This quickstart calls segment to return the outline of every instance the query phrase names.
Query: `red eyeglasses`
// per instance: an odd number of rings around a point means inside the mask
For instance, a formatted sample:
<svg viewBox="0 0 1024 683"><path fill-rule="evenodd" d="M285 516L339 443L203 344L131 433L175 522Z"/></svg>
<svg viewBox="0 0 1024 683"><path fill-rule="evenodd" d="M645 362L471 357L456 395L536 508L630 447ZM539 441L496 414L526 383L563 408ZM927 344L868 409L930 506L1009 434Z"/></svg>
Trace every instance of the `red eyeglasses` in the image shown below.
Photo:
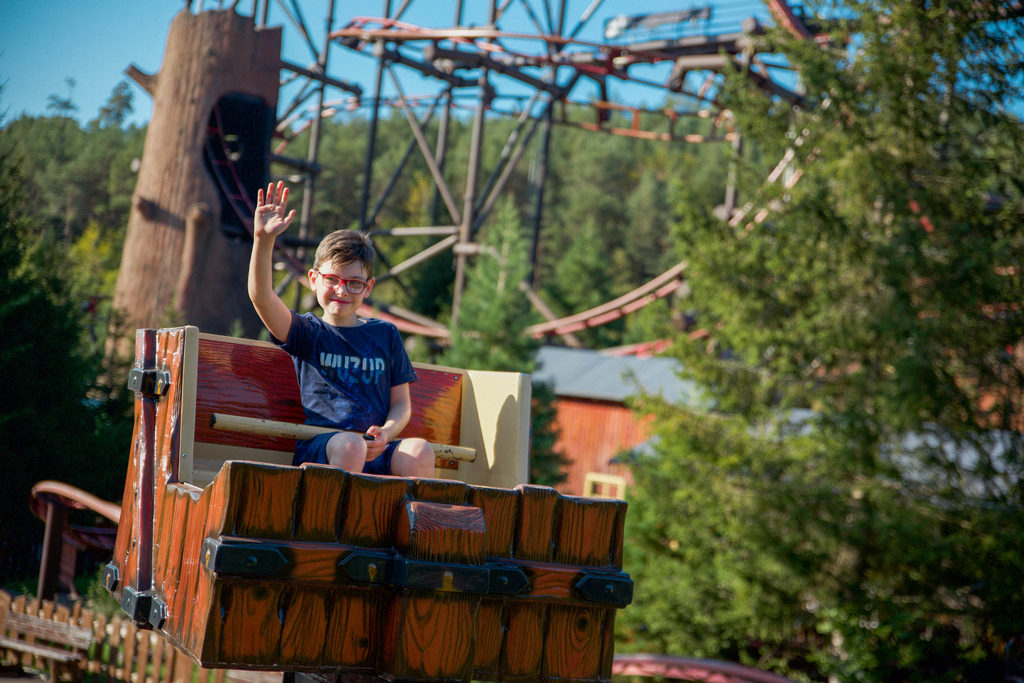
<svg viewBox="0 0 1024 683"><path fill-rule="evenodd" d="M317 273L325 286L331 289L336 289L343 286L347 292L356 295L360 294L368 287L369 283L359 279L354 279L342 278L336 275L330 274L325 274L317 270Z"/></svg>

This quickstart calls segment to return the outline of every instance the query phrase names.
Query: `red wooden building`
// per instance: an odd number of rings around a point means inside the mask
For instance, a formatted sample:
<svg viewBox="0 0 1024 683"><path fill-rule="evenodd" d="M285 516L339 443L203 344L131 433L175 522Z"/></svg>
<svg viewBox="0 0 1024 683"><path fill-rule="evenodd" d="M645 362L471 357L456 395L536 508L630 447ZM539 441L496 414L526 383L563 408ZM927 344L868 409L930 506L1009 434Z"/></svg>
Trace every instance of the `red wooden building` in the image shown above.
<svg viewBox="0 0 1024 683"><path fill-rule="evenodd" d="M631 479L628 467L616 461L616 456L643 443L650 437L652 416L638 415L625 405L628 397L643 394L660 395L672 401L684 400L693 393L692 385L678 377L678 362L670 358L638 355L634 349L604 351L582 350L545 345L538 353L538 369L533 375L533 381L552 385L556 396L556 417L559 435L556 447L569 461L566 481L556 487L562 493L574 495L591 495L624 498Z"/></svg>

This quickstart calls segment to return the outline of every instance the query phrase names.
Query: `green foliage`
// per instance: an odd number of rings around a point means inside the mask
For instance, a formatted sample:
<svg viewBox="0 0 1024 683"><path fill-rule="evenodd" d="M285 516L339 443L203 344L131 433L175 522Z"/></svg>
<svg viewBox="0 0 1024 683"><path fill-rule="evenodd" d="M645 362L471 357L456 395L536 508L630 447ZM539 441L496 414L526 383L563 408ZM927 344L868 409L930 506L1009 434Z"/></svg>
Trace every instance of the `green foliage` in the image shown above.
<svg viewBox="0 0 1024 683"><path fill-rule="evenodd" d="M86 342L94 353L102 353L108 332L106 323L110 320L113 293L120 262L123 232L103 231L97 223L91 222L66 252L69 268L67 272L69 295L73 301L78 302L79 308L84 314L82 320L87 336Z"/></svg>
<svg viewBox="0 0 1024 683"><path fill-rule="evenodd" d="M107 128L112 127L121 128L126 118L133 110L132 104L133 96L131 88L126 80L122 80L116 85L107 102L101 109L96 119L89 124L94 128Z"/></svg>
<svg viewBox="0 0 1024 683"><path fill-rule="evenodd" d="M557 414L555 405L556 397L552 386L543 382L533 382L532 387L531 416L531 436L529 474L529 483L544 486L555 486L565 481L567 477L566 468L568 461L562 452L556 449L556 445L559 435L556 422Z"/></svg>
<svg viewBox="0 0 1024 683"><path fill-rule="evenodd" d="M92 611L94 615L103 615L110 619L123 616L123 612L120 604L105 587L103 575L104 569L102 568L93 575L80 577L76 584L80 594L84 596L86 608Z"/></svg>
<svg viewBox="0 0 1024 683"><path fill-rule="evenodd" d="M23 189L29 212L40 219L33 228L36 234L44 232L67 245L77 239L88 226L95 223L105 239L116 234L120 240L127 224L135 181L132 161L141 157L145 131L134 127L123 129L119 124L131 110L130 92L124 83L115 88L101 115L84 130L60 106L53 117L21 117L0 128L0 145L20 159Z"/></svg>
<svg viewBox="0 0 1024 683"><path fill-rule="evenodd" d="M637 458L629 519L627 563L638 585L637 600L623 621L622 638L633 648L732 659L815 680L995 680L1006 642L1024 632L1024 603L1017 578L1024 567L1024 538L1017 523L1024 500L1024 345L1021 217L1024 213L1024 129L1004 108L1020 76L1021 23L1000 22L994 6L969 3L852 2L837 8L857 27L856 50L772 36L803 77L813 106L796 110L750 92L738 77L728 92L742 130L764 150L781 154L780 140L793 145L801 178L789 188L769 184L747 188L754 210L735 229L721 224L686 191L680 197L679 243L688 261L692 300L710 340L674 344L691 378L707 388L711 411L657 405L659 442L654 456ZM740 177L758 176L764 165L754 161ZM771 210L763 223L751 220L761 206Z"/></svg>
<svg viewBox="0 0 1024 683"><path fill-rule="evenodd" d="M0 354L0 373L5 385L0 404L0 463L5 473L5 493L0 499L0 542L11 550L37 540L43 526L29 513L28 498L31 485L42 479L64 480L107 499L119 499L131 433L125 403L112 399L94 381L100 373L98 359L83 347L80 308L70 294L75 275L62 250L39 225L26 198L24 177L9 146L0 150L0 328L4 331Z"/></svg>
<svg viewBox="0 0 1024 683"><path fill-rule="evenodd" d="M489 226L483 241L483 250L470 269L457 323L452 331L452 346L442 357L442 362L458 367L473 367L481 369L531 371L529 359L540 343L521 332L535 320L529 302L519 285L525 280L529 268L519 215L511 202L504 202Z"/></svg>
<svg viewBox="0 0 1024 683"><path fill-rule="evenodd" d="M535 368L534 353L539 347L539 342L523 332L534 319L530 304L521 287L529 271L523 230L517 211L511 202L502 202L487 229L482 252L469 272L457 324L453 329L451 346L441 357L439 362L456 367L531 373ZM553 390L541 384L535 384L533 390L531 409L532 429L530 461L531 483L553 486L563 480L565 475L561 470L564 460L554 447L557 436L554 425Z"/></svg>

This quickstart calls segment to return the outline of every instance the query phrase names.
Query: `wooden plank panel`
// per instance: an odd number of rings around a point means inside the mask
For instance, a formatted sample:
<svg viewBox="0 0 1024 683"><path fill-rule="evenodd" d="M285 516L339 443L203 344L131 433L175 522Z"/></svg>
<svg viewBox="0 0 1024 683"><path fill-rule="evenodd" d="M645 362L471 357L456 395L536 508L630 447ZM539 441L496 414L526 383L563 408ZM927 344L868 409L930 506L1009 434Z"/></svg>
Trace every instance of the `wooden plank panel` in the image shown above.
<svg viewBox="0 0 1024 683"><path fill-rule="evenodd" d="M444 563L454 563L472 565L482 565L484 561L484 540L486 528L482 511L477 507L433 503L421 501L410 501L404 505L399 515L399 523L394 547L409 558Z"/></svg>
<svg viewBox="0 0 1024 683"><path fill-rule="evenodd" d="M394 631L394 639L389 638L384 648L385 662L396 677L435 680L468 680L472 675L474 660L474 636L479 596L460 592L454 586L454 574L448 573L448 583L432 591L404 589L392 604L389 629ZM447 564L480 565L484 564L484 540L486 528L482 511L477 507L418 501L405 503L399 516L395 548L409 559Z"/></svg>
<svg viewBox="0 0 1024 683"><path fill-rule="evenodd" d="M328 626L325 632L324 661L368 672L376 671L381 662L380 650L387 638L382 636L386 619L385 595L379 591L364 589L338 590L329 595L329 601L326 608L328 613Z"/></svg>
<svg viewBox="0 0 1024 683"><path fill-rule="evenodd" d="M227 520L229 484L228 468L225 468L203 492L198 502L197 518L203 520L199 528L187 530L188 539L183 562L197 562L194 572L195 582L193 591L195 608L186 620L189 649L202 663L211 662L216 655L221 622L216 613L218 606L218 596L215 590L213 575L202 569L201 549L205 538L222 535Z"/></svg>
<svg viewBox="0 0 1024 683"><path fill-rule="evenodd" d="M396 637L385 644L385 653L393 652L392 656L385 655L385 664L400 679L435 680L467 680L471 678L474 659L474 624L479 601L471 596L455 593L420 593L408 591L399 602Z"/></svg>
<svg viewBox="0 0 1024 683"><path fill-rule="evenodd" d="M411 485L411 480L404 478L345 473L349 480L349 492L345 499L340 521L339 542L372 548L391 548L394 543L400 501L406 497Z"/></svg>
<svg viewBox="0 0 1024 683"><path fill-rule="evenodd" d="M223 534L257 538L286 539L292 538L295 500L302 474L302 469L245 462L231 462L226 465L228 486L227 503Z"/></svg>
<svg viewBox="0 0 1024 683"><path fill-rule="evenodd" d="M183 389L182 375L184 356L184 344L187 328L161 329L157 335L157 350L158 366L169 375L170 383L158 404L156 414L156 432L154 436L155 454L155 481L161 484L172 481L177 481L178 457L180 450L180 431L181 397ZM162 502L164 487L159 485L154 488L155 503L158 510Z"/></svg>
<svg viewBox="0 0 1024 683"><path fill-rule="evenodd" d="M613 551L611 561L611 567L618 569L622 569L623 563L623 551L625 527L625 521L628 505L623 502L621 505L616 506L616 517L614 525L614 536L612 542Z"/></svg>
<svg viewBox="0 0 1024 683"><path fill-rule="evenodd" d="M108 641L109 651L106 665L103 669L108 679L114 679L129 680L122 676L123 667L131 660L124 652L125 638L121 635L134 626L127 623L123 617L119 617L112 620L111 636Z"/></svg>
<svg viewBox="0 0 1024 683"><path fill-rule="evenodd" d="M529 578L529 587L527 592L520 596L521 600L532 599L547 602L567 602L574 598L574 585L582 576L581 571L575 567L549 563L524 562L526 563L515 562Z"/></svg>
<svg viewBox="0 0 1024 683"><path fill-rule="evenodd" d="M166 648L168 647L166 639L158 636L154 636L150 631L145 639L150 645L150 665L147 666L145 660L140 663L140 668L139 672L140 678L148 683L157 683L160 679L165 667Z"/></svg>
<svg viewBox="0 0 1024 683"><path fill-rule="evenodd" d="M124 680L131 680L145 681L147 666L149 658L150 640L148 631L140 631L132 624L129 629L124 648L125 660L123 667Z"/></svg>
<svg viewBox="0 0 1024 683"><path fill-rule="evenodd" d="M514 489L506 489L487 487L472 487L469 504L480 508L483 513L487 530L484 554L490 558L503 558L512 557L519 502L519 492Z"/></svg>
<svg viewBox="0 0 1024 683"><path fill-rule="evenodd" d="M463 376L460 372L430 368L416 364L418 380L410 384L410 395L413 407L412 415L408 424L401 434L402 437L418 436L434 443L460 445L459 437L461 430L461 405Z"/></svg>
<svg viewBox="0 0 1024 683"><path fill-rule="evenodd" d="M380 637L387 625L388 606L393 598L393 593L356 587L341 587L329 593L326 609L328 622L324 652L325 660L368 672L375 671L382 661L381 649L387 639ZM410 491L411 484L409 479L355 474L339 472L346 482L347 492L341 500L337 531L337 540L345 545L391 549L394 544L400 504Z"/></svg>
<svg viewBox="0 0 1024 683"><path fill-rule="evenodd" d="M186 631L184 622L195 608L186 588L192 578L188 573L182 575L183 561L183 549L188 539L188 521L193 518L194 500L178 485L164 486L157 483L157 488L166 489L162 502L156 509L156 548L154 564L154 587L158 599L162 600L166 609L163 627L175 638L181 639Z"/></svg>
<svg viewBox="0 0 1024 683"><path fill-rule="evenodd" d="M328 619L326 601L326 591L307 589L300 585L285 584L279 605L279 614L282 621L279 664L297 667L314 666L321 664L325 645L325 635L328 629Z"/></svg>
<svg viewBox="0 0 1024 683"><path fill-rule="evenodd" d="M192 683L194 666L193 663L186 653L178 649L174 649L173 665L171 674L169 678L174 683Z"/></svg>
<svg viewBox="0 0 1024 683"><path fill-rule="evenodd" d="M603 629L603 641L601 650L599 670L602 680L610 680L614 659L614 626L617 610L610 610L605 610Z"/></svg>
<svg viewBox="0 0 1024 683"><path fill-rule="evenodd" d="M145 451L143 443L141 411L141 398L135 398L135 420L129 464L126 476L125 488L113 559L117 565L120 573L118 593L126 586L135 587L138 563L138 556L132 541L138 537L138 516L136 512L141 505L139 473L141 469L141 458Z"/></svg>
<svg viewBox="0 0 1024 683"><path fill-rule="evenodd" d="M487 487L472 487L470 504L480 508L484 516L487 531L484 553L488 559L504 559L512 557L520 494L518 490ZM482 680L494 680L500 678L502 669L502 649L509 615L505 598L484 598L481 601L477 616L477 639L474 657L474 678Z"/></svg>
<svg viewBox="0 0 1024 683"><path fill-rule="evenodd" d="M206 615L205 628L202 634L201 648L193 648L203 666L211 667L216 666L221 662L221 644L223 637L224 618L227 610L231 608L232 588L231 583L226 580L221 579L211 582L209 596L209 607L202 606ZM197 632L194 620L190 633Z"/></svg>
<svg viewBox="0 0 1024 683"><path fill-rule="evenodd" d="M536 681L541 679L541 661L543 653L544 627L547 617L548 605L509 602L506 607L507 630L505 634L501 663L501 680L510 681Z"/></svg>
<svg viewBox="0 0 1024 683"><path fill-rule="evenodd" d="M296 504L296 519L294 538L298 540L310 541L331 542L338 539L341 515L348 487L349 479L342 470L331 466L308 464L302 470Z"/></svg>
<svg viewBox="0 0 1024 683"><path fill-rule="evenodd" d="M506 601L502 599L488 598L483 598L478 609L476 624L476 641L474 650L473 675L474 680L496 680L500 677L501 665L501 656L505 630L504 621Z"/></svg>
<svg viewBox="0 0 1024 683"><path fill-rule="evenodd" d="M99 675L103 670L103 663L102 658L108 650L105 645L108 639L107 632L107 624L108 618L106 614L96 614L93 618L90 612L90 619L83 618L82 625L91 628L93 633L94 647L94 652L98 653L98 656L90 658L87 667L87 672Z"/></svg>
<svg viewBox="0 0 1024 683"><path fill-rule="evenodd" d="M199 341L195 441L290 451L294 450L294 440L239 434L215 430L210 427L211 413L216 412L292 422L304 422L295 370L290 356L282 350L270 345L236 342L226 338L214 339L201 336Z"/></svg>
<svg viewBox="0 0 1024 683"><path fill-rule="evenodd" d="M26 613L27 607L26 597L23 595L18 595L11 601L10 612L17 614L22 614ZM32 666L32 657L27 653L15 654L15 660L22 666ZM32 638L26 638L30 643Z"/></svg>
<svg viewBox="0 0 1024 683"><path fill-rule="evenodd" d="M153 569L155 578L154 585L162 594L166 595L168 566L170 561L170 555L174 538L181 539L183 535L183 529L179 529L179 534L173 534L172 529L176 520L184 516L176 514L177 497L172 493L168 496L166 491L155 508L155 516L154 531L155 541ZM164 489L163 486L158 485L154 488Z"/></svg>
<svg viewBox="0 0 1024 683"><path fill-rule="evenodd" d="M610 669L602 678L600 670L602 663L602 649L604 645L603 629L605 621L605 611L600 609L551 606L544 650L543 672L547 679L566 679L587 681L610 680Z"/></svg>
<svg viewBox="0 0 1024 683"><path fill-rule="evenodd" d="M124 571L134 531L132 511L137 504L137 481L136 474L138 469L136 464L139 426L139 419L136 414L134 421L133 434L130 449L129 460L122 497L122 511L118 527L118 532L113 553L113 561Z"/></svg>
<svg viewBox="0 0 1024 683"><path fill-rule="evenodd" d="M554 533L555 519L559 496L556 491L547 487L524 485L516 487L519 492L516 532L514 544L514 556L519 559L541 562L550 562L553 556L555 539Z"/></svg>
<svg viewBox="0 0 1024 683"><path fill-rule="evenodd" d="M604 631L611 609L593 606L551 605L548 615L549 621L545 638L543 672L549 678L581 680L610 680L611 670L602 671L602 667L610 660L604 650L606 643ZM626 505L619 501L560 496L556 517L557 539L554 559L556 563L570 566L609 566L615 553L613 546L620 539L617 532L618 507Z"/></svg>
<svg viewBox="0 0 1024 683"><path fill-rule="evenodd" d="M540 678L544 643L544 630L548 612L548 605L538 604L510 603L507 608L507 628L503 650L502 675L508 681L536 680ZM532 562L550 562L554 549L554 532L555 518L559 497L555 490L545 487L523 485L516 487L518 507L513 548L514 559Z"/></svg>
<svg viewBox="0 0 1024 683"><path fill-rule="evenodd" d="M189 614L194 608L192 597L187 589L193 582L189 574L193 569L190 565L183 575L184 562L183 558L185 546L189 540L188 530L190 519L195 527L196 519L196 506L190 495L177 485L170 486L164 499L161 523L161 532L158 538L161 560L155 571L155 576L159 582L158 588L168 608L168 614L173 614L178 617L179 636L186 632L182 630L185 625L180 617ZM172 604L177 612L171 611Z"/></svg>
<svg viewBox="0 0 1024 683"><path fill-rule="evenodd" d="M173 593L173 599L169 605L169 614L165 628L174 640L194 652L194 645L206 613L209 609L208 598L198 595L199 587L209 581L202 568L201 547L205 536L204 531L208 521L206 513L209 507L209 496L203 496L195 501L187 490L181 489L182 495L187 511L181 545L181 559L180 580Z"/></svg>
<svg viewBox="0 0 1024 683"><path fill-rule="evenodd" d="M222 578L218 579L220 632L217 662L224 665L272 666L279 662L282 624L278 617L278 608L281 597L280 584L276 586L260 581Z"/></svg>
<svg viewBox="0 0 1024 683"><path fill-rule="evenodd" d="M557 540L553 561L560 563L577 565L606 566L610 565L615 554L614 541L621 540L617 533L618 509L626 505L622 501L573 497L561 497L557 519Z"/></svg>
<svg viewBox="0 0 1024 683"><path fill-rule="evenodd" d="M412 496L415 500L456 505L462 505L466 503L470 493L470 486L458 480L436 479L414 479L413 483Z"/></svg>

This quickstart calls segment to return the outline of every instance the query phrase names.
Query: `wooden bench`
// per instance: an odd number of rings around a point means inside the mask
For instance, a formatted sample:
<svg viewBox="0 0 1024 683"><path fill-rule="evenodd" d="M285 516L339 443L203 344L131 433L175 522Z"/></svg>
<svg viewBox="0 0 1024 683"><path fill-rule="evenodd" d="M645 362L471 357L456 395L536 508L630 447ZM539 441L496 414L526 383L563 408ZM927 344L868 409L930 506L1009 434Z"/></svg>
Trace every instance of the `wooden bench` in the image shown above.
<svg viewBox="0 0 1024 683"><path fill-rule="evenodd" d="M202 488L210 483L225 461L242 460L291 465L295 439L219 430L210 423L214 413L300 424L305 420L291 356L267 342L200 333L196 327L187 327L182 348L181 427L174 467L178 481ZM473 462L438 457L436 473L439 477L507 489L528 481L530 378L522 373L466 370L414 362L419 379L410 385L414 414L402 437L420 436L433 443L467 447L477 452Z"/></svg>
<svg viewBox="0 0 1024 683"><path fill-rule="evenodd" d="M28 655L46 663L51 681L57 681L65 673L73 680L78 680L81 676L80 664L85 660L93 640L93 634L89 629L35 615L11 611L9 598L4 597L0 603L0 650Z"/></svg>
<svg viewBox="0 0 1024 683"><path fill-rule="evenodd" d="M29 502L33 513L45 523L43 548L37 592L37 597L44 600L52 600L57 591L69 593L74 598L79 597L73 583L79 551L95 549L108 554L112 551L116 535L116 524L120 516L120 507L115 503L103 500L79 488L62 482L43 480L33 485ZM88 510L106 518L115 526L87 526L71 523L70 514L76 510Z"/></svg>
<svg viewBox="0 0 1024 683"><path fill-rule="evenodd" d="M610 680L615 612L631 602L633 583L621 567L626 502L564 496L551 488L525 484L530 401L528 378L518 373L478 372L417 364L420 380L411 384L415 418L403 434L474 449L476 460L438 471L437 479L359 475L324 465L291 467L294 438L219 431L209 425L214 413L295 423L303 419L291 358L270 344L200 334L194 327L137 331L135 365L128 379L135 396L136 421L113 560L104 568L104 584L136 624L156 629L203 667L390 676L404 681L551 680L600 683Z"/></svg>

